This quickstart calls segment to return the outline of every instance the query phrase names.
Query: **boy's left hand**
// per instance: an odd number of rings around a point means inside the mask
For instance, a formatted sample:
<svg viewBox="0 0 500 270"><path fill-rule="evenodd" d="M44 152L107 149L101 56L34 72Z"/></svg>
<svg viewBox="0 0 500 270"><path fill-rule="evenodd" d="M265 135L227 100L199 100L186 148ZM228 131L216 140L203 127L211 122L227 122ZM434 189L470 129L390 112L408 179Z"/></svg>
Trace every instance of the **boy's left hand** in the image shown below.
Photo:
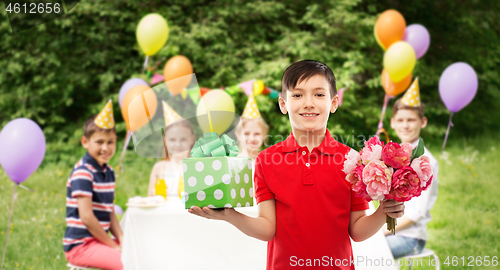
<svg viewBox="0 0 500 270"><path fill-rule="evenodd" d="M390 217L395 218L399 218L403 217L405 207L403 202L399 202L395 200L382 200L384 201L380 201L380 206L378 207L383 209L381 210L388 215Z"/></svg>

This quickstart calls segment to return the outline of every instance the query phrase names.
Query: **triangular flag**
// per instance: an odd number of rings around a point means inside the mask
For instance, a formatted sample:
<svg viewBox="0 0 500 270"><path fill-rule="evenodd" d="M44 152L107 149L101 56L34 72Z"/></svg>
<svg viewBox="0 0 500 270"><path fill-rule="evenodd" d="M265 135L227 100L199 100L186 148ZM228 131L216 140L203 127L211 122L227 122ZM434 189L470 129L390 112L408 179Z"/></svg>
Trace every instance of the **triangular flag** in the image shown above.
<svg viewBox="0 0 500 270"><path fill-rule="evenodd" d="M404 105L415 107L419 107L421 104L419 89L418 76L413 82L406 92L401 101Z"/></svg>
<svg viewBox="0 0 500 270"><path fill-rule="evenodd" d="M184 88L180 93L183 99L187 99L186 98L188 94L188 91Z"/></svg>
<svg viewBox="0 0 500 270"><path fill-rule="evenodd" d="M96 117L94 121L95 124L99 127L103 129L112 129L115 125L115 123L113 113L112 103L111 98L101 111Z"/></svg>
<svg viewBox="0 0 500 270"><path fill-rule="evenodd" d="M198 88L194 89L192 89L187 91L187 93L195 105L197 105L199 101L200 97L200 89Z"/></svg>
<svg viewBox="0 0 500 270"><path fill-rule="evenodd" d="M152 78L150 84L150 85L154 85L156 84L164 81L164 77L161 75L157 73L155 73Z"/></svg>
<svg viewBox="0 0 500 270"><path fill-rule="evenodd" d="M167 126L178 120L182 120L184 119L164 101L162 101L163 105L164 116L165 122L165 126Z"/></svg>
<svg viewBox="0 0 500 270"><path fill-rule="evenodd" d="M253 94L253 85L256 80L255 79L251 79L253 80L246 81L238 84L239 87L243 89L246 95L249 96Z"/></svg>
<svg viewBox="0 0 500 270"><path fill-rule="evenodd" d="M253 95L250 95L247 102L244 110L242 116L244 118L254 119L260 117L261 117L260 112L257 106L255 99Z"/></svg>
<svg viewBox="0 0 500 270"><path fill-rule="evenodd" d="M347 89L345 88L341 88L338 92L337 94L339 98L339 102L338 106L341 107L343 99L344 91Z"/></svg>

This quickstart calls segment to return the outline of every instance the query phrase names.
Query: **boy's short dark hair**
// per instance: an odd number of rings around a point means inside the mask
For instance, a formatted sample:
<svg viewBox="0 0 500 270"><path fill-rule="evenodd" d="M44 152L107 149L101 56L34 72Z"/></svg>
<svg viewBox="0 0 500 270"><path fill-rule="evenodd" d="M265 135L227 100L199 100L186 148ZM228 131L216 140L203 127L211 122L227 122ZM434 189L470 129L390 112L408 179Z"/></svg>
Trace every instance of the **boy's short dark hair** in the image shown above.
<svg viewBox="0 0 500 270"><path fill-rule="evenodd" d="M96 132L102 132L102 131L110 133L111 132L116 133L115 127L114 127L110 129L105 129L101 128L95 124L95 119L97 116L97 114L96 114L94 115L93 115L86 120L83 126L83 135L88 139Z"/></svg>
<svg viewBox="0 0 500 270"><path fill-rule="evenodd" d="M416 107L407 105L403 103L402 102L402 97L395 102L395 103L393 107L393 117L396 115L399 110L410 110L416 112L420 119L422 119L425 117L424 110L425 105L421 102L420 106Z"/></svg>
<svg viewBox="0 0 500 270"><path fill-rule="evenodd" d="M332 70L326 65L318 61L312 60L303 60L293 64L286 69L283 75L282 80L282 97L286 100L286 92L296 87L297 84L312 77L316 75L323 75L326 79L330 85L330 90L331 98L333 98L337 93L335 76Z"/></svg>

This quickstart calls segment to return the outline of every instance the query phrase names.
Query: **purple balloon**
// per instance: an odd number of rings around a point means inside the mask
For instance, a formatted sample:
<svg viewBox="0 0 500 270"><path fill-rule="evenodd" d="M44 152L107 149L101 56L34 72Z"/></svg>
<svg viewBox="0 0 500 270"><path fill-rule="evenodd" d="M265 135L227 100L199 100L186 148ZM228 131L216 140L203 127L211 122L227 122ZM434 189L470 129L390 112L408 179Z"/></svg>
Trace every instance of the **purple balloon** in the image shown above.
<svg viewBox="0 0 500 270"><path fill-rule="evenodd" d="M32 120L25 118L18 118L10 122L4 127L0 133L0 163L7 174L13 182L19 184L26 180L39 166L43 160L46 148L46 144L44 135L40 127Z"/></svg>
<svg viewBox="0 0 500 270"><path fill-rule="evenodd" d="M448 110L454 113L459 111L472 101L477 91L478 85L478 78L473 68L469 65L462 62L458 62L447 67L441 75L439 83L439 90L441 98Z"/></svg>
<svg viewBox="0 0 500 270"><path fill-rule="evenodd" d="M138 78L132 78L128 80L121 86L119 93L119 104L121 108L122 102L127 92L133 87L139 85L144 85L149 86L147 82L142 79Z"/></svg>
<svg viewBox="0 0 500 270"><path fill-rule="evenodd" d="M123 210L119 205L115 204L114 206L114 210L115 214L120 215L124 214L123 213Z"/></svg>
<svg viewBox="0 0 500 270"><path fill-rule="evenodd" d="M425 54L429 47L430 41L430 37L429 33L425 27L419 24L413 24L408 26L405 30L405 34L403 40L407 42L412 46L415 51L417 60Z"/></svg>

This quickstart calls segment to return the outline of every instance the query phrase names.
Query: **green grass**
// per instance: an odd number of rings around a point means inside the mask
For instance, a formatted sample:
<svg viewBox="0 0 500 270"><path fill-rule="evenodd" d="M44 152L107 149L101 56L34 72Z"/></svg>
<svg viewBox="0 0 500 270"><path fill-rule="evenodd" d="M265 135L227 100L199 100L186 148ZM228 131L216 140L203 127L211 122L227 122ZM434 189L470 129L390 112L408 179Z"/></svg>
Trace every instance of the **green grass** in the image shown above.
<svg viewBox="0 0 500 270"><path fill-rule="evenodd" d="M468 141L453 141L448 143L446 150L448 154L441 154L439 145L431 145L431 150L440 163L438 200L432 211L433 220L428 224L429 240L426 247L435 251L441 260L442 269L470 269L462 265L461 257L465 255L465 265L469 256L500 256L499 248L500 236L500 216L498 215L500 175L495 170L500 164L500 143L492 139L478 138ZM65 269L66 261L62 248L62 239L65 227L65 184L73 163L79 158L75 156L73 161L44 163L23 185L35 190L33 193L18 187L14 208L13 220L8 243L4 269ZM155 160L140 158L129 150L125 159L125 171L117 178L116 193L116 203L123 207L129 197L140 195L146 196L149 174ZM5 240L9 212L14 186L3 170L0 170L0 244L2 248ZM458 257L459 266L443 265L444 260L449 257L450 264L454 255ZM117 166L119 158L118 152L110 163ZM498 267L482 267L476 269L498 269ZM413 269L434 269L425 266ZM429 260L425 259L424 264Z"/></svg>

